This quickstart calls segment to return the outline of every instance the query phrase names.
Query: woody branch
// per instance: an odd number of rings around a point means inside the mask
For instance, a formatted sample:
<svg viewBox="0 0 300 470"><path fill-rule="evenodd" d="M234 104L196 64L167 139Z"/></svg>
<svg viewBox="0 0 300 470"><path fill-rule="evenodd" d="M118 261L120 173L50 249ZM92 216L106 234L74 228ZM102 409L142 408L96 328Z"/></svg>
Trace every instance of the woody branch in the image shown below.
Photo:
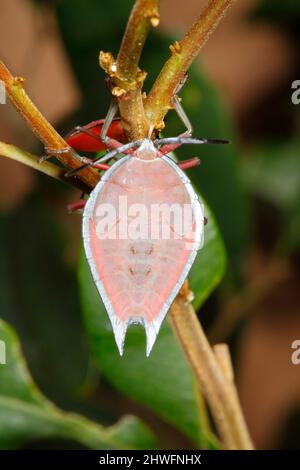
<svg viewBox="0 0 300 470"><path fill-rule="evenodd" d="M64 152L55 154L57 159L68 169L75 169L82 165L75 153L63 138L58 133L33 103L27 94L24 88L24 79L21 77L14 77L2 61L0 61L0 79L5 84L5 88L10 100L23 119L24 119L31 129L45 146L47 148L55 151L64 150ZM93 188L99 180L99 176L97 172L91 169L87 169L80 172L79 178L87 188ZM40 169L42 172L46 165L40 163ZM7 156L12 157L13 153L7 151ZM29 162L27 154L27 159L23 159L23 163ZM77 185L74 179L69 183ZM14 154L16 156L16 148ZM35 168L38 169L36 164ZM4 152L4 148L1 150ZM30 166L34 166L32 163Z"/></svg>
<svg viewBox="0 0 300 470"><path fill-rule="evenodd" d="M118 100L123 126L128 136L129 140L136 140L144 137L148 135L149 124L146 118L143 104L142 89L147 73L139 68L139 62L144 45L151 26L156 27L159 23L159 17L158 8L159 0L137 0L132 10L116 61L111 53L101 51L99 59L100 65L110 77L112 82L112 93Z"/></svg>
<svg viewBox="0 0 300 470"><path fill-rule="evenodd" d="M145 102L145 110L146 118L153 127L159 130L163 129L164 125L163 121L166 114L172 107L172 99L178 87L184 78L187 71L198 54L218 25L228 9L235 0L210 0L206 7L195 22L190 30L180 42L176 41L173 45L170 46L171 56L162 69L149 94Z"/></svg>

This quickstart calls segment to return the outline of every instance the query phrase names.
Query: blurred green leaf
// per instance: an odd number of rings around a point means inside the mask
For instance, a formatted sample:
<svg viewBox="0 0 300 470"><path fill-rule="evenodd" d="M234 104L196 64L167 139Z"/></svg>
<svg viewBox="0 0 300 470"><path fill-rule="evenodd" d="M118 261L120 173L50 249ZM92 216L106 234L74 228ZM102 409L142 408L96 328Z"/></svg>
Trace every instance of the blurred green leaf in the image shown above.
<svg viewBox="0 0 300 470"><path fill-rule="evenodd" d="M297 138L286 143L266 144L254 148L246 154L243 162L242 169L243 179L246 186L251 194L267 202L277 208L280 212L282 219L282 232L280 238L280 248L286 250L293 251L299 248L300 212L300 140Z"/></svg>
<svg viewBox="0 0 300 470"><path fill-rule="evenodd" d="M64 260L66 244L62 237L61 224L52 206L55 199L55 184L52 184L50 190L53 200L48 200L44 190L38 191L16 210L12 212L0 214L0 310L2 317L16 327L21 337L22 343L31 368L39 386L52 399L65 405L65 401L78 398L80 386L86 379L88 364L88 351L86 345L80 311L76 280L71 268Z"/></svg>
<svg viewBox="0 0 300 470"><path fill-rule="evenodd" d="M28 371L22 355L17 337L13 329L5 321L0 320L0 340L4 342L6 351L6 364L0 364L0 449L12 449L23 445L36 439L51 438L59 438L76 441L86 447L97 449L148 449L154 447L153 437L147 428L137 418L130 416L124 418L113 426L105 428L78 415L61 411L50 402L39 392Z"/></svg>
<svg viewBox="0 0 300 470"><path fill-rule="evenodd" d="M141 327L131 327L127 332L124 357L119 356L108 317L104 307L97 292L84 256L81 256L79 268L79 279L82 301L83 312L92 350L99 368L105 376L118 390L152 409L161 417L172 424L183 432L201 448L212 448L215 444L210 429L208 429L205 416L201 415L198 400L198 390L191 370L166 319L163 324L155 345L148 359L145 355L145 333ZM198 254L191 276L191 285L195 293L198 308L210 294L222 277L225 266L225 254L223 244L211 213L207 208L206 212L209 220L206 230L206 242L203 249Z"/></svg>
<svg viewBox="0 0 300 470"><path fill-rule="evenodd" d="M271 203L278 208L284 211L289 211L300 205L300 139L281 144L266 144L254 148L245 155L242 167L243 179L246 186L252 193Z"/></svg>

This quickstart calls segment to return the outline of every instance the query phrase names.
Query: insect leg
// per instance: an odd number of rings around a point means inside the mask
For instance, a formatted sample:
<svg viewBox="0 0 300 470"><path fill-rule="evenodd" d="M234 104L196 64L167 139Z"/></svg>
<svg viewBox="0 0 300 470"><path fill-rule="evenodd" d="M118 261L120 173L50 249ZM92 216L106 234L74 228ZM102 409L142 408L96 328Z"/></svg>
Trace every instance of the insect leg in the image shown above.
<svg viewBox="0 0 300 470"><path fill-rule="evenodd" d="M78 125L68 134L66 138L68 138L72 137L77 134L82 133L83 133L99 141L103 142L103 143L111 148L117 148L123 144L118 141L114 139L110 138L107 137L106 140L101 137L102 133L100 136L94 132L94 131L83 126ZM108 139L109 141L109 146L108 143Z"/></svg>
<svg viewBox="0 0 300 470"><path fill-rule="evenodd" d="M108 170L111 167L108 164L104 163L96 163L96 164L92 166L94 166L94 168L104 171ZM84 164L93 164L94 162L95 161L86 157L81 157L81 162Z"/></svg>
<svg viewBox="0 0 300 470"><path fill-rule="evenodd" d="M193 158L183 161L179 163L178 164L179 168L183 170L185 170L193 168L200 165L201 164L201 160L197 157L193 157Z"/></svg>
<svg viewBox="0 0 300 470"><path fill-rule="evenodd" d="M198 138L188 137L184 135L183 135L176 137L172 137L160 139L155 140L154 144L157 145L162 145L162 147L160 151L165 153L165 149L166 147L171 148L171 146L176 146L176 149L177 148L182 145L187 144L192 145L215 144L228 144L229 142L228 140L220 139L212 139Z"/></svg>
<svg viewBox="0 0 300 470"><path fill-rule="evenodd" d="M43 155L39 158L39 162L41 163L52 157L56 157L58 155L66 154L70 152L72 152L76 158L80 159L80 157L74 150L69 147L58 149L47 147L45 147L45 155Z"/></svg>
<svg viewBox="0 0 300 470"><path fill-rule="evenodd" d="M108 147L112 149L116 149L119 147L123 146L123 144L107 136L108 131L113 120L117 112L118 108L118 104L116 99L112 99L109 109L104 122L102 128L100 136L100 140Z"/></svg>
<svg viewBox="0 0 300 470"><path fill-rule="evenodd" d="M179 143L170 143L168 144L164 144L159 150L159 154L162 155L166 155L173 152L183 144ZM159 141L159 139L155 141L154 144L157 145Z"/></svg>
<svg viewBox="0 0 300 470"><path fill-rule="evenodd" d="M179 118L182 122L186 128L185 136L191 136L193 132L193 128L191 123L180 101L180 98L176 95L175 95L172 100L173 102L174 108Z"/></svg>
<svg viewBox="0 0 300 470"><path fill-rule="evenodd" d="M99 135L87 126L76 126L68 135L67 133L66 139L69 139L76 135L81 133L85 134L94 139L103 143L108 147L112 149L116 149L124 144L114 139L107 136L108 131L115 117L118 107L117 101L114 98L111 103L107 114L102 126L101 134Z"/></svg>
<svg viewBox="0 0 300 470"><path fill-rule="evenodd" d="M95 167L100 163L106 162L107 161L113 158L134 148L140 146L143 141L144 140L138 140L121 146L105 154L104 156L97 159L93 161L91 161L79 167L68 172L67 172L65 176L68 177L74 176L79 172L84 169L90 167Z"/></svg>
<svg viewBox="0 0 300 470"><path fill-rule="evenodd" d="M187 72L179 84L176 90L172 99L172 102L174 106L174 108L179 118L185 127L187 131L182 135L188 136L192 135L193 131L193 128L191 123L181 103L181 101L178 95L187 82L189 78L189 74Z"/></svg>
<svg viewBox="0 0 300 470"><path fill-rule="evenodd" d="M68 212L69 214L81 211L84 207L86 203L86 200L82 199L80 200L70 204L67 206Z"/></svg>
<svg viewBox="0 0 300 470"><path fill-rule="evenodd" d="M50 149L48 146L46 149L46 155L40 157L40 163L53 156L55 157L58 155L65 154L63 153L68 153L71 151L78 161L84 164L93 163L93 160L89 159L89 158L78 155L74 150L69 148L61 149ZM109 165L103 163L95 164L95 168L106 171L109 167Z"/></svg>

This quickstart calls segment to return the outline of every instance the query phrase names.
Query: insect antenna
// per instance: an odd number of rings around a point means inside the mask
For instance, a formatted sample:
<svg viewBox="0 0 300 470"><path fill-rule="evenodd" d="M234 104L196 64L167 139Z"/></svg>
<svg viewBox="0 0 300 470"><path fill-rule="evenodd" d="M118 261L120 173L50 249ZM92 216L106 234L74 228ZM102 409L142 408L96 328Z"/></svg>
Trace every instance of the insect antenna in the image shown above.
<svg viewBox="0 0 300 470"><path fill-rule="evenodd" d="M192 157L192 158L179 162L178 161L178 165L181 170L185 170L193 168L198 166L201 164L201 160L197 157Z"/></svg>
<svg viewBox="0 0 300 470"><path fill-rule="evenodd" d="M179 137L173 137L158 139L157 138L154 142L155 145L165 146L163 145L181 145L188 144L192 145L213 144L229 144L229 140L219 139L213 139L197 138L181 136L177 136Z"/></svg>

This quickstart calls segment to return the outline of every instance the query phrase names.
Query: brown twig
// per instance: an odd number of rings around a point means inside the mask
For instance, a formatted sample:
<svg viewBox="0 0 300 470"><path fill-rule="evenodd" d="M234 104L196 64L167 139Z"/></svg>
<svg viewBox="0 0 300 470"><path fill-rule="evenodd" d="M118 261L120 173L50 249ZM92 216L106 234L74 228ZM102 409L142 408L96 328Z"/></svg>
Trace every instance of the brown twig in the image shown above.
<svg viewBox="0 0 300 470"><path fill-rule="evenodd" d="M233 382L226 377L219 365L215 355L209 344L192 306L185 296L179 295L173 304L170 311L170 321L182 347L194 371L195 375L208 402L224 447L224 448L233 450L238 449L242 450L253 449L253 447L240 407L236 391Z"/></svg>
<svg viewBox="0 0 300 470"><path fill-rule="evenodd" d="M213 346L213 350L215 354L216 359L226 379L233 383L234 379L234 373L228 345L224 343L220 343Z"/></svg>
<svg viewBox="0 0 300 470"><path fill-rule="evenodd" d="M53 150L70 149L70 151L55 155L56 157L66 168L71 169L79 167L81 163L76 157L76 155L65 141L41 113L33 103L24 90L24 79L20 77L14 77L1 60L0 63L0 79L4 82L6 91L12 103L22 117L41 141L42 141L46 148ZM78 177L90 188L94 187L99 180L99 176L97 172L91 169L87 169L80 172Z"/></svg>
<svg viewBox="0 0 300 470"><path fill-rule="evenodd" d="M136 81L136 78L140 71L139 66L140 57L148 34L151 26L157 27L159 23L159 17L158 6L159 0L137 0L132 10L120 48L117 59L117 71L118 77L121 81L129 84L129 86Z"/></svg>
<svg viewBox="0 0 300 470"><path fill-rule="evenodd" d="M163 121L166 114L172 107L172 99L178 87L182 81L188 69L199 52L219 23L234 0L210 0L203 12L199 17L181 42L175 42L170 48L171 52L171 56L162 69L145 102L145 111L147 119L156 129L161 130L164 126Z"/></svg>
<svg viewBox="0 0 300 470"><path fill-rule="evenodd" d="M118 98L120 113L122 118L123 126L130 140L136 140L144 137L148 135L149 124L145 115L142 94L142 87L147 74L139 68L139 60L148 34L151 27L156 27L159 23L158 4L160 0L136 0L129 19L116 62L111 53L100 52L100 65L110 77L113 84L112 89L112 94Z"/></svg>

